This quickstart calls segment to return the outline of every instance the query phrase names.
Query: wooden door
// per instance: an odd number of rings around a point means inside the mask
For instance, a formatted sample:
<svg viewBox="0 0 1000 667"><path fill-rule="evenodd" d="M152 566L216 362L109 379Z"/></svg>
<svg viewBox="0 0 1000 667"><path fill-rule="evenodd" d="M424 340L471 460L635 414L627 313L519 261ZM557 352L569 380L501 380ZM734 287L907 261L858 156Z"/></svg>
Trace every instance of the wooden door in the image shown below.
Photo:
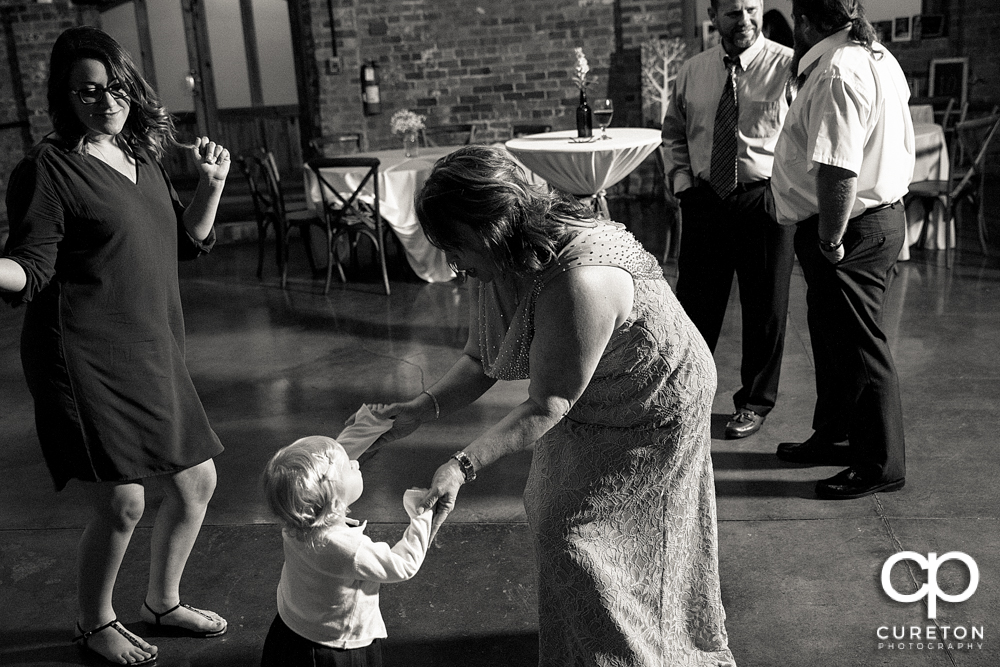
<svg viewBox="0 0 1000 667"><path fill-rule="evenodd" d="M133 0L105 11L108 31L135 52L149 81L153 83L174 117L181 141L191 141L198 136L207 136L226 145L234 156L249 154L262 147L273 152L282 174L300 174L302 161L297 80L292 59L292 41L286 0L181 0L179 4ZM169 154L164 163L172 178L183 181L198 176L186 154Z"/></svg>

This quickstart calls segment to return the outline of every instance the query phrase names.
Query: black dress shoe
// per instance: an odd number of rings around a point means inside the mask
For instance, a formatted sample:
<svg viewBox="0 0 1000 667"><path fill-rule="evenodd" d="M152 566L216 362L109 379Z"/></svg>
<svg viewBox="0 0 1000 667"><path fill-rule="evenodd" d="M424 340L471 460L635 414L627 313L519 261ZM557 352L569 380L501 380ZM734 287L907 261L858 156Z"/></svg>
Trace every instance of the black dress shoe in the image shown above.
<svg viewBox="0 0 1000 667"><path fill-rule="evenodd" d="M814 438L810 438L801 443L791 442L785 442L778 445L776 454L779 459L787 462L811 465L823 465L846 466L851 464L850 454L848 445L821 441Z"/></svg>
<svg viewBox="0 0 1000 667"><path fill-rule="evenodd" d="M881 492L889 492L901 489L905 483L905 478L894 480L867 480L862 477L851 467L832 477L818 482L816 488L817 495L821 498L828 499L855 499Z"/></svg>
<svg viewBox="0 0 1000 667"><path fill-rule="evenodd" d="M764 422L765 417L754 412L746 408L741 408L733 414L726 426L725 434L728 439L735 439L747 437L757 432Z"/></svg>

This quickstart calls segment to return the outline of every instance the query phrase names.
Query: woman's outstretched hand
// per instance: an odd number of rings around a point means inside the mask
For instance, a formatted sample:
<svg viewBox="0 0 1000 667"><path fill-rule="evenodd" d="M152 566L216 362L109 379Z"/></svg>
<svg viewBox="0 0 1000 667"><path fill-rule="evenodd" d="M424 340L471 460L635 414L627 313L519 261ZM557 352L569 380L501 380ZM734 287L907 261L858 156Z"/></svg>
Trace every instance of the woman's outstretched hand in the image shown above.
<svg viewBox="0 0 1000 667"><path fill-rule="evenodd" d="M433 508L434 512L430 537L430 542L434 539L440 527L454 508L459 489L465 481L465 477L457 461L450 459L447 463L440 466L435 473L430 488L419 505L420 512Z"/></svg>
<svg viewBox="0 0 1000 667"><path fill-rule="evenodd" d="M391 429L385 433L376 441L376 445L381 446L403 438L414 432L421 424L421 410L414 400L408 402L385 404L380 403L367 405L376 417L392 419L394 423Z"/></svg>
<svg viewBox="0 0 1000 667"><path fill-rule="evenodd" d="M208 137L197 137L191 149L193 157L197 164L199 171L210 179L218 181L226 181L231 165L231 157L229 151L220 144L210 141Z"/></svg>

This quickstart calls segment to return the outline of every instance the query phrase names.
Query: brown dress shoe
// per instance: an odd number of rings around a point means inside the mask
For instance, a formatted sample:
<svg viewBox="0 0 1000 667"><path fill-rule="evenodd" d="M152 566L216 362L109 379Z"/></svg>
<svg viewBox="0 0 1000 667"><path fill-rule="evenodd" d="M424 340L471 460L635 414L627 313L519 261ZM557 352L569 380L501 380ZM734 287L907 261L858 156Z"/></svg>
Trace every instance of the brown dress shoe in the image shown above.
<svg viewBox="0 0 1000 667"><path fill-rule="evenodd" d="M825 442L810 438L803 442L783 442L778 445L776 454L779 459L787 462L810 465L817 465L848 466L852 464L848 445Z"/></svg>
<svg viewBox="0 0 1000 667"><path fill-rule="evenodd" d="M726 426L725 434L728 439L735 439L747 437L757 432L764 422L765 417L758 414L753 411L746 408L741 408L733 414Z"/></svg>
<svg viewBox="0 0 1000 667"><path fill-rule="evenodd" d="M816 488L817 495L821 498L828 499L855 499L881 492L889 492L901 489L905 483L905 478L894 480L867 480L862 477L851 467L832 477L818 482Z"/></svg>

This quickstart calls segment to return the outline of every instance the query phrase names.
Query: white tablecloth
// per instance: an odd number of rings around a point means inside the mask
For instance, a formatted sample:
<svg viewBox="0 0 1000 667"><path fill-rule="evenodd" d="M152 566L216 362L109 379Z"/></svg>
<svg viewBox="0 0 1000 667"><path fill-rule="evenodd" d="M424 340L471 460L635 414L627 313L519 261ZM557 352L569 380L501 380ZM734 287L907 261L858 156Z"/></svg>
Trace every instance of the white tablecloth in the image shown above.
<svg viewBox="0 0 1000 667"><path fill-rule="evenodd" d="M419 149L419 156L410 158L405 156L402 149L362 153L357 157L377 157L381 162L379 170L380 212L385 221L400 240L410 265L419 277L429 282L447 282L455 277L447 262L444 253L429 243L420 226L415 213L414 197L425 181L437 159L454 151L457 147L424 147ZM323 170L323 174L338 191L350 193L357 187L366 172L364 168L354 169L333 168ZM318 181L306 164L304 171L306 200L310 208L317 209L323 204ZM370 182L365 191L369 202L375 195Z"/></svg>
<svg viewBox="0 0 1000 667"><path fill-rule="evenodd" d="M909 106L912 122L914 125L919 124L933 124L935 119L933 106L929 104L918 104Z"/></svg>
<svg viewBox="0 0 1000 667"><path fill-rule="evenodd" d="M660 130L640 128L607 128L609 139L596 139L592 141L577 141L577 132L573 130L538 134L512 139L506 142L507 149L527 167L555 188L580 197L597 197L602 210L606 213L605 190L624 178L661 144Z"/></svg>
<svg viewBox="0 0 1000 667"><path fill-rule="evenodd" d="M948 180L950 172L950 160L943 128L938 124L914 122L914 132L916 153L914 170L911 182L931 180ZM906 209L907 225L907 241L899 256L901 260L909 259L909 246L918 242L923 226L927 225L923 247L927 249L945 249L947 245L947 226L943 223L946 213L943 199L933 207L929 217L925 213L923 202L915 198ZM954 219L949 223L954 226Z"/></svg>

